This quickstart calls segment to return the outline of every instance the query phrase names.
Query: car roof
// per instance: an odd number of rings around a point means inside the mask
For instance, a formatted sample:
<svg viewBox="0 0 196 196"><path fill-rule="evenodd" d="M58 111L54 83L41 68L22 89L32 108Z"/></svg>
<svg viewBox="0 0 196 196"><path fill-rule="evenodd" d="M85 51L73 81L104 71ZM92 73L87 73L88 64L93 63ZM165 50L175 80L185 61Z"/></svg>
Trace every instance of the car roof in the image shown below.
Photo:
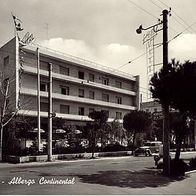
<svg viewBox="0 0 196 196"><path fill-rule="evenodd" d="M149 142L144 142L147 143L163 143L160 141L147 141Z"/></svg>

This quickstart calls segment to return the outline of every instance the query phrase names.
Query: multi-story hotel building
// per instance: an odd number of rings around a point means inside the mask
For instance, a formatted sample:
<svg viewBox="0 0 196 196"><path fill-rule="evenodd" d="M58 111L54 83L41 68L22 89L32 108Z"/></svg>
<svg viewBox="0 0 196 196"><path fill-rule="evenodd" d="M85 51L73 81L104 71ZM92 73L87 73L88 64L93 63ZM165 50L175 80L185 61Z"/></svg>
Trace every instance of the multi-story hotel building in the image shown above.
<svg viewBox="0 0 196 196"><path fill-rule="evenodd" d="M103 110L107 111L109 115L108 121L111 121L116 118L122 120L124 115L131 110L136 110L139 105L139 76L134 76L115 70L110 69L90 61L64 54L40 47L39 49L40 77L40 89L41 117L47 117L48 105L48 77L49 73L47 64L52 63L52 100L53 104L52 107L57 116L67 120L68 122L72 123L90 121L88 114L94 110L98 111ZM25 46L21 46L16 38L14 38L0 48L0 66L5 78L9 78L10 82L10 87L9 91L12 95L9 99L10 109L14 111L20 104L19 113L20 115L33 116L37 117L37 64L38 60L37 51L37 46L32 44Z"/></svg>

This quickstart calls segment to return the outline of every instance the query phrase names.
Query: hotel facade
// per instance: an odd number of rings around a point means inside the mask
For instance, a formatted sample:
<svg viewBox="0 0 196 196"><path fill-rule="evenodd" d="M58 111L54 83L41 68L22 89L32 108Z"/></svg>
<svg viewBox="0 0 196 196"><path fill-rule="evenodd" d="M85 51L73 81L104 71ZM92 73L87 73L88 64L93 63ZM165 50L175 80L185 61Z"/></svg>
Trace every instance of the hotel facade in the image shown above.
<svg viewBox="0 0 196 196"><path fill-rule="evenodd" d="M20 115L36 117L38 113L37 103L38 87L37 82L38 72L37 65L39 61L40 85L40 114L42 118L47 118L48 114L48 103L49 71L49 63L52 63L52 110L57 117L64 119L71 124L75 124L89 121L91 119L88 116L90 112L103 110L107 112L109 116L108 121L110 122L117 118L121 122L125 114L132 110L137 110L139 106L139 76L135 76L105 67L96 63L41 47L32 44L25 46L20 44L17 38L15 37L0 48L0 65L2 78L10 80L9 95L9 110L14 111L18 108L18 115ZM38 56L38 52L39 50L39 59Z"/></svg>

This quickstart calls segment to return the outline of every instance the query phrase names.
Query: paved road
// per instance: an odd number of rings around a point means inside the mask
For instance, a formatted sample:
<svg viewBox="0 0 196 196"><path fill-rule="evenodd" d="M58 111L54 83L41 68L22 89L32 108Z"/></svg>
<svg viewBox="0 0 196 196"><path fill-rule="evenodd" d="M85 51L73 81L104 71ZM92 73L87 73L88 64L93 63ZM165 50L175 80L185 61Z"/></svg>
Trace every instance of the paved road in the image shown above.
<svg viewBox="0 0 196 196"><path fill-rule="evenodd" d="M196 175L189 176L185 178L177 179L170 179L160 175L158 171L154 167L153 157L121 157L117 158L109 158L92 160L72 161L54 164L38 165L30 165L26 164L8 168L0 168L0 194L10 194L8 195L18 194L22 195L35 194L43 195L56 194L82 195L89 194L124 194L128 195L133 194L188 194L196 194ZM58 180L55 182L73 183L71 184L62 184L54 185L42 184L47 182L43 180ZM18 184L23 182L27 184ZM13 180L15 176L15 181Z"/></svg>

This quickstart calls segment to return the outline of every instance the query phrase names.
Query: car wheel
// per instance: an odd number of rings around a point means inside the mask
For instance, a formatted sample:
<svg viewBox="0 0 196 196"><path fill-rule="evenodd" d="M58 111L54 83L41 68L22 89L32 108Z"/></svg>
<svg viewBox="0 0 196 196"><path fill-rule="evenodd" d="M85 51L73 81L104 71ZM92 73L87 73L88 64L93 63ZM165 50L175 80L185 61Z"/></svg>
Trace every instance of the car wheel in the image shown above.
<svg viewBox="0 0 196 196"><path fill-rule="evenodd" d="M145 155L147 156L151 156L152 155L150 151L146 151Z"/></svg>

